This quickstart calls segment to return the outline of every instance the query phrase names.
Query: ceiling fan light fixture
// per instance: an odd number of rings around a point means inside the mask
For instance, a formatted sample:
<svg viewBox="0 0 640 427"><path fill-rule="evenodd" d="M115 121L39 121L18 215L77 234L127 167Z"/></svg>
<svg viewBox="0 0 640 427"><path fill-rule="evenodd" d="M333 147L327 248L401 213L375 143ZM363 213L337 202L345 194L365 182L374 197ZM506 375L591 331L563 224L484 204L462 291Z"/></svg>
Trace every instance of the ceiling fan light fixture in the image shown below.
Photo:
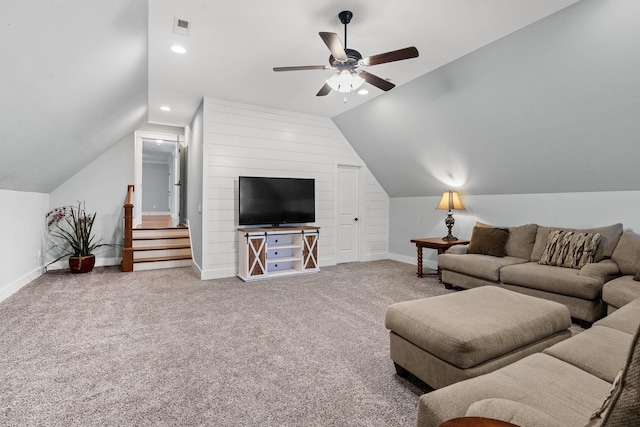
<svg viewBox="0 0 640 427"><path fill-rule="evenodd" d="M359 76L356 72L348 70L342 70L341 72L337 73L332 76L326 81L329 86L334 90L344 93L349 93L357 89L364 84L365 80Z"/></svg>

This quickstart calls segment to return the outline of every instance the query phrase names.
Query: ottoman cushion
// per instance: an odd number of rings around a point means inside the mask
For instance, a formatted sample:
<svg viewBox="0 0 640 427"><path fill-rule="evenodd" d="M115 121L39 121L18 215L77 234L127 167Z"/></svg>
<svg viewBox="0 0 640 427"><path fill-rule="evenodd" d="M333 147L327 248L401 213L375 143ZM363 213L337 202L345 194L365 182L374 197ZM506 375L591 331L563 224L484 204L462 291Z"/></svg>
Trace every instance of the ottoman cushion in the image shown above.
<svg viewBox="0 0 640 427"><path fill-rule="evenodd" d="M491 286L482 287L458 292L452 294L393 304L388 308L385 321L386 327L413 344L446 361L461 368L468 368L550 336L571 327L571 321L568 309L564 305Z"/></svg>

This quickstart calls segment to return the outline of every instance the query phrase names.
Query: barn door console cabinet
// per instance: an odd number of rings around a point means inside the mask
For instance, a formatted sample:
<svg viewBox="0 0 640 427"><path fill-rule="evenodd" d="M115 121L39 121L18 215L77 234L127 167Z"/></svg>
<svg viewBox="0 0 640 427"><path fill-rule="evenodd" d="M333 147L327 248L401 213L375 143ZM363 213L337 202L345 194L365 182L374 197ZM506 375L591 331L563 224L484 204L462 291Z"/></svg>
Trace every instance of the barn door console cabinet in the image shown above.
<svg viewBox="0 0 640 427"><path fill-rule="evenodd" d="M238 275L242 280L247 281L290 275L319 272L318 254L319 227L311 226L301 226L299 227L250 228L238 229L239 247L239 271Z"/></svg>

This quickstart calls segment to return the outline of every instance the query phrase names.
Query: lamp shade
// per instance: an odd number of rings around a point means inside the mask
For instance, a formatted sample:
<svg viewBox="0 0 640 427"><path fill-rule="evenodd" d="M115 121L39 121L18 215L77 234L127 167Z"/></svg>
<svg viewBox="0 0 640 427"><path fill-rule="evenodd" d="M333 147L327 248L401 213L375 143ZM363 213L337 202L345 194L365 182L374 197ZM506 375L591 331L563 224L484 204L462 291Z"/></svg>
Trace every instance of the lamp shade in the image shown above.
<svg viewBox="0 0 640 427"><path fill-rule="evenodd" d="M448 191L444 192L440 201L436 208L440 210L465 210L464 206L461 201L458 193L454 191Z"/></svg>

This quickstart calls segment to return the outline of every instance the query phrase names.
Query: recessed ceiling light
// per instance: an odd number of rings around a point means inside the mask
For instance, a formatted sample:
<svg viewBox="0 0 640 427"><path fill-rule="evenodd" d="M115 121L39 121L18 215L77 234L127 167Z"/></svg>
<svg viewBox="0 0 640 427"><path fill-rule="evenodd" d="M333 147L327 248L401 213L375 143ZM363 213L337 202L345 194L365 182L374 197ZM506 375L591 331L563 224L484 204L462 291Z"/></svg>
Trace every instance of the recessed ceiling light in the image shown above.
<svg viewBox="0 0 640 427"><path fill-rule="evenodd" d="M365 95L369 93L367 89L362 89L358 91L358 94L361 95Z"/></svg>
<svg viewBox="0 0 640 427"><path fill-rule="evenodd" d="M186 53L186 49L184 47L177 45L175 45L171 47L171 50L176 53L181 54L182 54Z"/></svg>
<svg viewBox="0 0 640 427"><path fill-rule="evenodd" d="M162 106L159 108L163 111L171 111L171 108L167 106Z"/></svg>

